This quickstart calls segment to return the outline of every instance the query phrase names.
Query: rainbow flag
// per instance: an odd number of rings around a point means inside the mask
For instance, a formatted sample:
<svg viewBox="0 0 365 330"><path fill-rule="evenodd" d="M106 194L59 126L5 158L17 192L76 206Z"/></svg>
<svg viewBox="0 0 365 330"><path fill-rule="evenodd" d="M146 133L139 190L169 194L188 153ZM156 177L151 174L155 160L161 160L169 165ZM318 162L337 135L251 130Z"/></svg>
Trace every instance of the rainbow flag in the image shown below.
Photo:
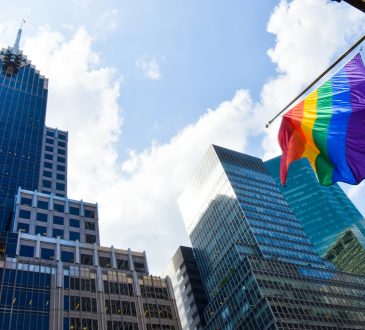
<svg viewBox="0 0 365 330"><path fill-rule="evenodd" d="M359 52L340 70L318 88L312 92L303 100L284 115L282 121L278 137L283 154L281 159L280 174L282 184L285 185L290 164L296 160L307 157L321 185L329 185L339 181L351 184L357 184L365 178L365 67Z"/></svg>

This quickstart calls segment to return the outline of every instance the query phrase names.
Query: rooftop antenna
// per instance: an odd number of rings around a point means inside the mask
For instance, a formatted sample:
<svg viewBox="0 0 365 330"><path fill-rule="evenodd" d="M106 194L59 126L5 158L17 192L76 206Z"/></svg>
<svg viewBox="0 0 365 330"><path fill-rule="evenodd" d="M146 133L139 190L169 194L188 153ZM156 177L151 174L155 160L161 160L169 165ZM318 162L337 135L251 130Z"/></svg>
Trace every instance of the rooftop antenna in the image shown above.
<svg viewBox="0 0 365 330"><path fill-rule="evenodd" d="M12 50L13 54L17 55L19 50L19 46L22 32L22 28L24 24L25 23L26 23L25 19L23 17L22 22L17 34L16 40L15 42Z"/></svg>
<svg viewBox="0 0 365 330"><path fill-rule="evenodd" d="M8 77L11 77L17 73L22 63L22 55L19 51L19 47L22 31L23 24L26 22L24 18L23 17L22 22L17 34L16 40L14 44L13 48L8 47L8 50L4 52L2 51L1 50L2 69L3 73Z"/></svg>

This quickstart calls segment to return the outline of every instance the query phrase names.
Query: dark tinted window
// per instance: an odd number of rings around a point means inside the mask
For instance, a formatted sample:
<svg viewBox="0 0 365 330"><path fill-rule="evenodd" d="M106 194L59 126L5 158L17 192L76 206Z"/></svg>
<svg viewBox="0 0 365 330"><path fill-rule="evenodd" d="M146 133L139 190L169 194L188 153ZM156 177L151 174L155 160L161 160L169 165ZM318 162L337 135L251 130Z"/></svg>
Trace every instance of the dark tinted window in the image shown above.
<svg viewBox="0 0 365 330"><path fill-rule="evenodd" d="M48 221L48 215L43 213L37 213L36 217L37 221L46 222Z"/></svg>
<svg viewBox="0 0 365 330"><path fill-rule="evenodd" d="M80 226L80 221L76 219L70 219L69 222L70 227L72 227L79 228Z"/></svg>
<svg viewBox="0 0 365 330"><path fill-rule="evenodd" d="M62 212L63 214L64 210L64 206L63 204L55 203L54 204L54 210L59 211L57 212Z"/></svg>
<svg viewBox="0 0 365 330"><path fill-rule="evenodd" d="M93 210L89 210L87 209L84 211L85 217L92 218L96 217L95 216L95 214Z"/></svg>
<svg viewBox="0 0 365 330"><path fill-rule="evenodd" d="M74 262L74 253L66 251L62 251L61 254L61 259L63 262L67 262L72 263Z"/></svg>
<svg viewBox="0 0 365 330"><path fill-rule="evenodd" d="M41 226L36 226L35 230L35 234L46 235L47 233L47 227Z"/></svg>
<svg viewBox="0 0 365 330"><path fill-rule="evenodd" d="M74 232L70 231L69 234L69 239L74 241L79 240L80 240L80 233L76 232Z"/></svg>
<svg viewBox="0 0 365 330"><path fill-rule="evenodd" d="M57 238L59 236L61 238L63 238L64 233L63 230L59 229L53 229L53 237Z"/></svg>
<svg viewBox="0 0 365 330"><path fill-rule="evenodd" d="M24 205L32 206L32 199L30 198L22 197L21 200L21 204Z"/></svg>
<svg viewBox="0 0 365 330"><path fill-rule="evenodd" d="M33 257L34 255L34 247L29 246L21 245L20 250L20 255L26 257Z"/></svg>
<svg viewBox="0 0 365 330"><path fill-rule="evenodd" d="M29 231L29 224L22 223L18 223L17 227L18 229L18 231L20 231L28 233Z"/></svg>
<svg viewBox="0 0 365 330"><path fill-rule="evenodd" d="M22 218L26 219L30 219L31 213L30 211L26 210L20 210L19 213L19 217Z"/></svg>
<svg viewBox="0 0 365 330"><path fill-rule="evenodd" d="M69 208L69 212L70 214L79 216L80 215L80 211L79 207L70 206Z"/></svg>
<svg viewBox="0 0 365 330"><path fill-rule="evenodd" d="M64 218L59 216L53 216L53 223L59 225L63 225L64 223Z"/></svg>
<svg viewBox="0 0 365 330"><path fill-rule="evenodd" d="M53 249L43 248L41 250L41 257L42 259L53 260L54 258L54 251Z"/></svg>
<svg viewBox="0 0 365 330"><path fill-rule="evenodd" d="M37 206L39 208L43 209L48 210L48 202L46 201L38 201Z"/></svg>

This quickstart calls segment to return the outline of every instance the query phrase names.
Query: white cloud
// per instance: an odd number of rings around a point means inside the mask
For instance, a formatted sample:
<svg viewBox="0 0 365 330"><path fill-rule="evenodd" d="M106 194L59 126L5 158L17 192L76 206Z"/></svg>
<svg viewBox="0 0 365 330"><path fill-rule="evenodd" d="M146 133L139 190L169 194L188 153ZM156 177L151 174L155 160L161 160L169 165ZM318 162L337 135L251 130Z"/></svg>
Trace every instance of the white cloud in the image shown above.
<svg viewBox="0 0 365 330"><path fill-rule="evenodd" d="M99 202L100 211L100 225L103 243L107 245L113 244L118 247L146 250L152 273L160 273L179 244L189 244L176 201L210 143L214 143L245 152L250 138L265 133L264 148L266 155L277 153L276 129L264 130L264 124L275 113L321 70L340 49L344 49L358 31L363 31L364 20L354 9L317 0L296 0L291 2L281 1L270 20L268 30L276 36L276 46L268 53L278 69L278 75L263 87L260 102L254 104L247 91L239 90L231 100L224 102L214 110L208 110L194 123L186 127L164 144L155 143L141 152L130 150L128 158L122 165L118 163L115 143L121 136L122 116L117 102L120 78L112 68L101 68L99 57L92 49L92 38L82 27L70 39L47 28L40 29L33 37L26 39L24 50L42 72L50 78L48 114L47 121L50 126L57 126L70 131L69 186L71 197ZM136 65L150 79L161 79L158 59L145 57L136 61Z"/></svg>
<svg viewBox="0 0 365 330"><path fill-rule="evenodd" d="M153 80L160 80L161 78L160 66L159 62L156 57L152 57L150 58L145 56L136 60L136 67L141 70L146 78Z"/></svg>

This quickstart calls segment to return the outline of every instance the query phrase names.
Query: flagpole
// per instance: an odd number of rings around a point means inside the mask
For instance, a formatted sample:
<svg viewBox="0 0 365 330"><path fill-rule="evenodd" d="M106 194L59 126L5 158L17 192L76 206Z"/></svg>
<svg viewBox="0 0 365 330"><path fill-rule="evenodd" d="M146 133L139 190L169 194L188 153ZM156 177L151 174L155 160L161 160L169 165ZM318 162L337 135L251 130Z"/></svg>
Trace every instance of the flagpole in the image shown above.
<svg viewBox="0 0 365 330"><path fill-rule="evenodd" d="M337 65L347 56L357 47L365 40L365 35L364 35L353 45L342 55L329 67L322 73L309 85L297 96L278 113L266 124L266 128L268 128L272 123L275 119L276 119L283 113L294 103L304 95L309 90L321 79L331 70Z"/></svg>

